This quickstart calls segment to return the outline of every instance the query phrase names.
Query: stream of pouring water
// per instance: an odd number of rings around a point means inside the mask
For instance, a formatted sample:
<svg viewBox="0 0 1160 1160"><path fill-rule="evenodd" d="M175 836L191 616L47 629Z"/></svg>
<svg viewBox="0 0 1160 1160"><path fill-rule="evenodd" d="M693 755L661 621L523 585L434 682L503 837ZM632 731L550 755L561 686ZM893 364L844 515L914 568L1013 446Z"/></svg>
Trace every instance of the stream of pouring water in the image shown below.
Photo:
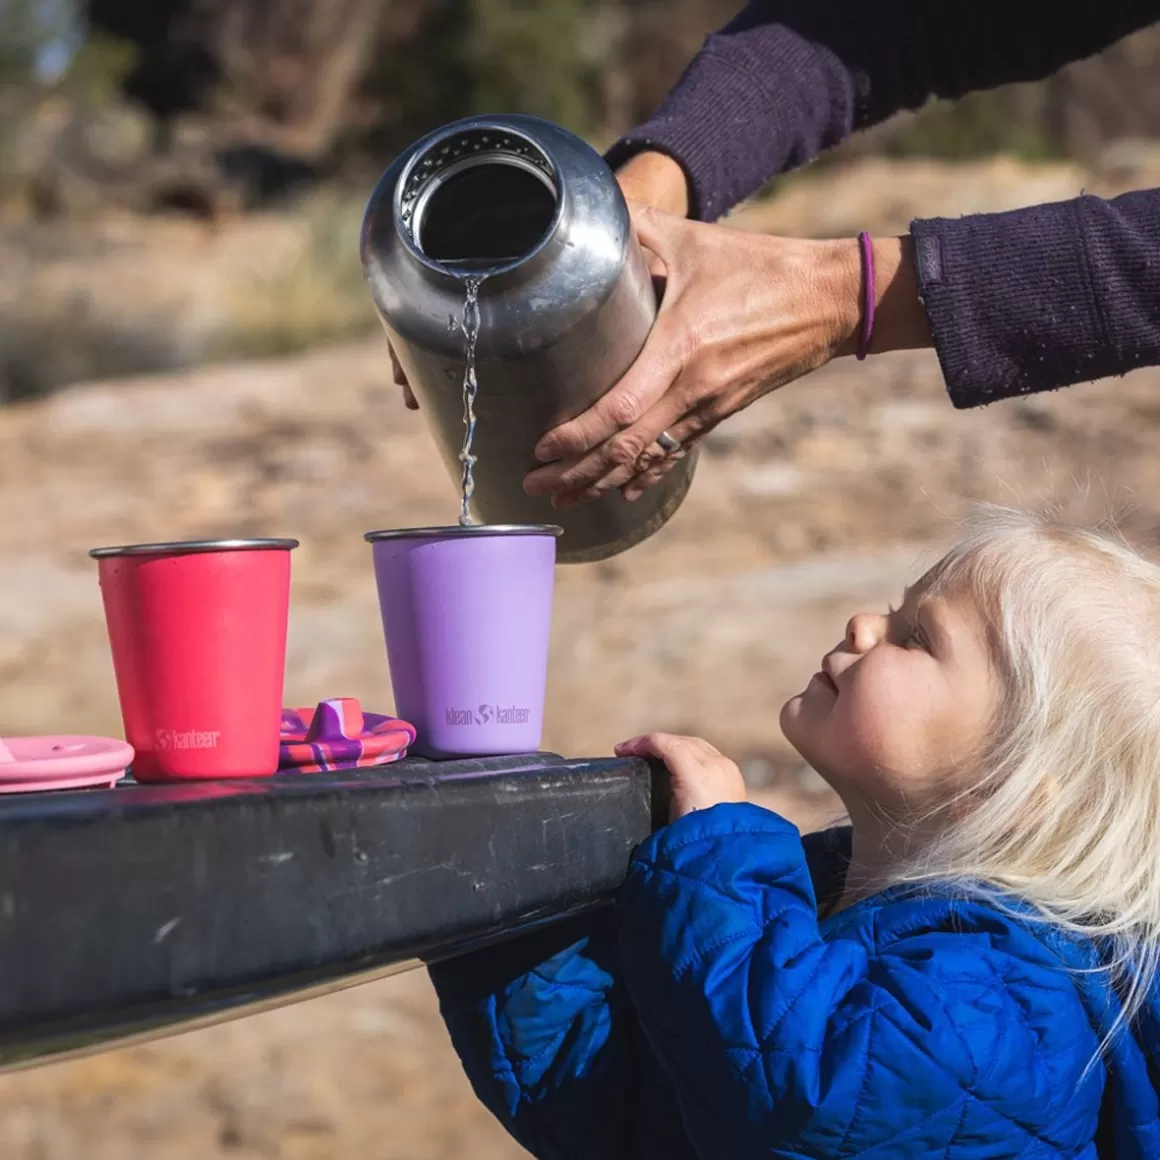
<svg viewBox="0 0 1160 1160"><path fill-rule="evenodd" d="M479 289L484 279L477 274L464 277L465 295L462 326L466 340L466 363L463 384L463 402L464 442L459 458L463 466L461 490L461 509L459 519L460 526L471 526L470 504L474 490L474 467L477 457L471 453L476 424L475 403L478 386L476 371L476 348L480 327L480 312L478 302Z"/></svg>

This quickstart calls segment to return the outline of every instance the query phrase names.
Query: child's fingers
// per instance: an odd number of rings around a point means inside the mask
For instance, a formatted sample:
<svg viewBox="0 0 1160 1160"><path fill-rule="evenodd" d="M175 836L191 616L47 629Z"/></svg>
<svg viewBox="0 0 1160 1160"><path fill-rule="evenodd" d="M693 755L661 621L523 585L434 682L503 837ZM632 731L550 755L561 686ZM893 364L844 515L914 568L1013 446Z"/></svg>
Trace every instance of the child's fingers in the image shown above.
<svg viewBox="0 0 1160 1160"><path fill-rule="evenodd" d="M668 770L672 789L670 820L674 821L687 814L725 802L740 802L746 799L745 788L737 766L704 739L663 733L650 733L619 744L615 747L618 755L660 759Z"/></svg>
<svg viewBox="0 0 1160 1160"><path fill-rule="evenodd" d="M661 733L649 733L624 742L617 746L615 751L618 756L632 756L658 759L664 761L673 750L672 741L677 740L670 735Z"/></svg>
<svg viewBox="0 0 1160 1160"><path fill-rule="evenodd" d="M707 760L719 757L719 752L709 743L702 738L664 733L649 734L645 739L654 755L666 761L679 760L687 764L691 762L700 764Z"/></svg>
<svg viewBox="0 0 1160 1160"><path fill-rule="evenodd" d="M641 747L642 743L645 739L642 737L635 737L617 744L614 748L614 752L616 756L642 756Z"/></svg>
<svg viewBox="0 0 1160 1160"><path fill-rule="evenodd" d="M616 747L617 756L652 757L661 760L672 768L675 761L687 765L692 761L699 764L707 758L719 756L718 751L707 742L698 738L659 732L654 732L635 738Z"/></svg>
<svg viewBox="0 0 1160 1160"><path fill-rule="evenodd" d="M623 742L616 746L615 751L618 756L633 756L658 759L664 761L675 749L674 742L680 740L671 735L660 733L648 733Z"/></svg>

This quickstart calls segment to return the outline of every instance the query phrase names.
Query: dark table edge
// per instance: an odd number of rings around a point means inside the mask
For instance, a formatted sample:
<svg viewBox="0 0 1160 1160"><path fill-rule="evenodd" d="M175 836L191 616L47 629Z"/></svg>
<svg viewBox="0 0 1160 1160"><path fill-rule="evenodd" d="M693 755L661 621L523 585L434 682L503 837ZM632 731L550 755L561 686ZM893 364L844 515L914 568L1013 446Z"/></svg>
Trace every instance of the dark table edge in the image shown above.
<svg viewBox="0 0 1160 1160"><path fill-rule="evenodd" d="M203 995L195 1017L187 1017L170 1003L142 1003L111 1019L82 1017L55 1021L31 1039L14 1030L0 1030L0 1071L21 1070L168 1036L300 1002L461 955L610 904L612 892L574 897L548 911L521 916L520 921L472 932L464 938L418 946L407 959L371 955L327 964L319 969L283 975ZM461 779L476 780L597 767L648 768L652 830L667 822L669 791L667 775L658 764L603 757L568 760L554 753L445 762L410 761L378 769L166 786L124 785L105 791L84 791L0 798L0 835L6 823L28 824L91 821L103 814L114 817L133 809L166 809L200 805L224 806L235 801L355 793L387 787L421 790Z"/></svg>

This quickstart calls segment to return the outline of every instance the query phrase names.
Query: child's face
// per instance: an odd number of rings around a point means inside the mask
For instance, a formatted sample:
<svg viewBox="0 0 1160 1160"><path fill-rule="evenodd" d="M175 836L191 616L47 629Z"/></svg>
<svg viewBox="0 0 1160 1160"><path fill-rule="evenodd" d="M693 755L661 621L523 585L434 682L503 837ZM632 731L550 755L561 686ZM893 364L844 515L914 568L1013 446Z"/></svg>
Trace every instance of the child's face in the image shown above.
<svg viewBox="0 0 1160 1160"><path fill-rule="evenodd" d="M963 596L923 596L923 582L909 590L900 609L885 614L858 614L848 623L845 640L823 658L820 672L781 711L781 725L788 740L839 794L851 814L869 809L906 817L943 801L965 787L971 763L995 718L1000 698L1000 681L991 660L982 619L971 600Z"/></svg>

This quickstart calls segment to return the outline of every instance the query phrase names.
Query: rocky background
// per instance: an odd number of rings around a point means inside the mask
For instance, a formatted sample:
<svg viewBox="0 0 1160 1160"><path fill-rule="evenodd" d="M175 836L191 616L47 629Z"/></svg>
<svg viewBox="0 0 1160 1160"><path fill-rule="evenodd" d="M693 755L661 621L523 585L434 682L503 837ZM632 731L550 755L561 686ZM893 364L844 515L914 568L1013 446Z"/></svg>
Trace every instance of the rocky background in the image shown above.
<svg viewBox="0 0 1160 1160"><path fill-rule="evenodd" d="M364 530L454 519L458 500L419 415L403 410L361 280L355 245L361 204L393 144L468 108L521 108L571 123L598 143L648 109L727 5L701 0L673 4L393 0L88 3L0 1L0 735L64 729L117 733L120 726L94 568L85 551L96 544L223 534L297 536L287 702L353 694L374 710L393 705ZM854 609L881 606L939 550L972 500L1058 505L1078 516L1114 515L1128 534L1151 548L1160 529L1160 371L965 413L951 409L932 353L839 362L755 405L708 438L693 489L674 521L645 545L603 564L559 571L546 746L573 755L604 755L618 739L650 727L701 733L740 760L756 798L812 829L835 817L836 801L787 748L776 726L779 704L802 685ZM522 1155L475 1102L448 1046L424 974L411 973L221 1027L0 1078L0 1156L14 1160L510 1160ZM1154 36L1144 35L1050 82L904 118L771 190L732 218L734 227L815 236L902 229L918 214L953 215L1160 184Z"/></svg>

